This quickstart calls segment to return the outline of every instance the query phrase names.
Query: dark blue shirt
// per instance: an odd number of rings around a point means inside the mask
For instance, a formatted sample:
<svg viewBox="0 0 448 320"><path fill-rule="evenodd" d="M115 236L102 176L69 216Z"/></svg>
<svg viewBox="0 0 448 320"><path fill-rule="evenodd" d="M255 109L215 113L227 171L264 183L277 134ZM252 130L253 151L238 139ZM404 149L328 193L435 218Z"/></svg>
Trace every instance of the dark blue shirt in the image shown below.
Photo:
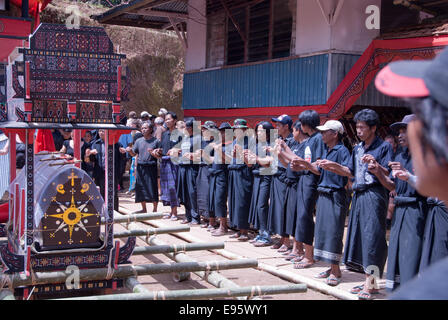
<svg viewBox="0 0 448 320"><path fill-rule="evenodd" d="M291 132L284 140L282 137L281 137L285 142L287 146L291 149L291 145L292 146L296 143L297 143L294 138ZM278 161L278 167L281 168L286 169L286 168L281 161Z"/></svg>
<svg viewBox="0 0 448 320"><path fill-rule="evenodd" d="M319 182L318 187L322 188L337 189L341 189L345 187L348 181L348 178L339 175L327 170L319 169L321 173ZM333 147L333 148L329 150L327 149L323 159L326 159L347 167L350 161L351 155L347 148L340 142Z"/></svg>
<svg viewBox="0 0 448 320"><path fill-rule="evenodd" d="M293 139L295 143L289 146L292 152L298 156L302 158L304 158L304 152L308 139L304 141L301 143L298 142ZM286 176L288 179L297 180L299 179L301 174L302 174L302 171L292 171L290 166L289 164L286 170Z"/></svg>
<svg viewBox="0 0 448 320"><path fill-rule="evenodd" d="M214 153L214 160L212 165L211 168L217 170L222 170L227 169L227 164L225 163L225 159L222 155L227 154L230 158L231 154L231 148L232 144L230 143L227 144L223 143L222 144L222 154L218 154Z"/></svg>
<svg viewBox="0 0 448 320"><path fill-rule="evenodd" d="M395 184L395 188L397 196L412 197L420 197L416 190L406 181L401 180L397 178L393 178L391 173L390 178L394 180ZM410 154L408 148L402 148L400 153L396 154L394 161L396 162L400 162L404 168L412 174L415 175L412 163L411 155Z"/></svg>
<svg viewBox="0 0 448 320"><path fill-rule="evenodd" d="M162 133L161 143L162 153L163 156L166 156L169 150L173 148L175 146L182 141L182 135L179 134L175 134L178 133L173 131L173 134L168 130Z"/></svg>
<svg viewBox="0 0 448 320"><path fill-rule="evenodd" d="M235 139L231 145L231 151L230 149L231 152L236 144L237 144L241 145L243 150L249 149L248 150L254 151L256 150L256 146L255 141L254 139L244 135L243 139L239 140ZM246 166L246 165L243 160L235 158L232 158L231 168L237 168Z"/></svg>
<svg viewBox="0 0 448 320"><path fill-rule="evenodd" d="M359 190L372 185L380 185L380 183L376 176L368 171L368 164L361 161L361 158L366 154L372 155L380 165L387 169L389 168L388 163L392 160L393 152L392 146L377 136L367 150L364 149L365 142L361 142L354 147L348 167L354 177L354 181L353 190Z"/></svg>
<svg viewBox="0 0 448 320"><path fill-rule="evenodd" d="M325 145L322 139L322 136L320 132L317 132L310 136L310 137L306 142L305 148L304 151L305 155L303 156L306 156L306 151L308 146L311 153L311 163L312 163L319 159L323 159L325 152Z"/></svg>

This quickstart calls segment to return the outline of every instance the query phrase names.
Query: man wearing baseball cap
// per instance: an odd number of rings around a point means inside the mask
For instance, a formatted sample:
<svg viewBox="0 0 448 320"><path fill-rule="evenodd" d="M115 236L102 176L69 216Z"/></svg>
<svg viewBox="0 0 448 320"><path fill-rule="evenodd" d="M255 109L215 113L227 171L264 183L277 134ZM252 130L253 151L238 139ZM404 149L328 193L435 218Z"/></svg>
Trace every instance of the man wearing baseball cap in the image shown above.
<svg viewBox="0 0 448 320"><path fill-rule="evenodd" d="M394 182L396 193L394 200L395 209L391 228L389 244L386 288L389 290L394 290L400 285L410 280L417 275L421 258L423 235L427 213L427 209L426 198L420 195L411 184L407 182L413 173L413 168L411 156L408 149L407 128L408 124L415 120L415 115L406 115L401 122L396 122L389 127L397 134L401 148L401 152L397 154L389 166L393 170L390 177Z"/></svg>
<svg viewBox="0 0 448 320"><path fill-rule="evenodd" d="M388 201L388 190L393 190L393 183L387 179L389 172L387 168L392 156L392 148L390 144L382 140L376 133L379 122L379 115L371 109L363 109L355 114L356 130L361 142L355 146L347 166L342 165L336 162L327 159L328 163L321 163L324 169L349 178L354 178L353 195L342 262L352 270L365 273L366 280L363 285L353 287L350 292L358 295L358 299L371 299L378 289L375 278L369 272L370 266L376 266L381 278L387 257L386 225L385 225Z"/></svg>
<svg viewBox="0 0 448 320"><path fill-rule="evenodd" d="M388 95L407 99L416 117L415 121L410 122L407 127L407 133L409 140L409 146L416 175L416 190L426 196L437 197L440 199L432 198L428 200L432 205L440 207L440 212L447 212L446 208L442 201L448 201L448 190L446 182L448 178L448 75L448 48L446 48L432 60L422 61L400 61L391 63L378 73L375 84L379 91ZM446 278L448 271L448 258L439 257L439 261L415 278L400 288L391 298L396 299L448 299L448 285ZM427 253L423 252L422 257L425 253L425 262L420 264L426 266L428 262ZM428 228L428 224L433 222L429 219L425 228ZM425 238L423 248L427 246Z"/></svg>
<svg viewBox="0 0 448 320"><path fill-rule="evenodd" d="M287 177L286 166L279 160L277 166L277 172L272 177L272 181L270 193L270 201L268 219L268 230L275 234L281 235L281 239L270 248L277 249L279 253L290 254L291 246L288 235L286 231L286 209L285 202L287 187ZM271 119L275 127L278 131L279 139L285 142L288 147L290 147L295 143L292 131L293 122L290 116L284 114ZM281 141L276 141L277 146ZM272 155L273 150L270 150Z"/></svg>
<svg viewBox="0 0 448 320"><path fill-rule="evenodd" d="M319 195L316 206L316 217L314 251L314 259L330 263L331 268L316 275L317 278L325 278L328 285L335 286L340 283L342 274L339 266L342 256L344 227L348 209L348 201L345 187L348 181L347 177L338 175L330 170L330 163L337 163L343 166L348 166L350 159L350 153L341 141L344 130L342 123L336 120L328 120L324 125L315 127L321 132L323 142L328 146L322 158L311 164L303 159L302 163L307 169L319 176L320 176L317 189Z"/></svg>

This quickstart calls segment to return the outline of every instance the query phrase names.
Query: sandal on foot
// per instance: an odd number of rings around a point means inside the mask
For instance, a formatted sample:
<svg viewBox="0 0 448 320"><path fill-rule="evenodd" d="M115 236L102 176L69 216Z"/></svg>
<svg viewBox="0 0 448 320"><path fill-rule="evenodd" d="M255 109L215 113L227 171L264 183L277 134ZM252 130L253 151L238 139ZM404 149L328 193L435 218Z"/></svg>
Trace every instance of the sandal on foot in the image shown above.
<svg viewBox="0 0 448 320"><path fill-rule="evenodd" d="M291 249L287 246L283 244L283 245L276 251L280 253L286 252Z"/></svg>
<svg viewBox="0 0 448 320"><path fill-rule="evenodd" d="M179 223L184 224L188 224L191 222L185 219L183 220Z"/></svg>
<svg viewBox="0 0 448 320"><path fill-rule="evenodd" d="M161 218L164 219L170 219L171 217L172 216L168 214L166 215L165 215Z"/></svg>
<svg viewBox="0 0 448 320"><path fill-rule="evenodd" d="M248 235L244 234L241 234L243 235L239 235L241 236L237 238L237 240L242 241L248 241L250 239Z"/></svg>
<svg viewBox="0 0 448 320"><path fill-rule="evenodd" d="M302 261L295 263L294 264L294 269L303 269L308 268L314 265L314 262L303 261L302 259Z"/></svg>
<svg viewBox="0 0 448 320"><path fill-rule="evenodd" d="M351 294L357 294L362 291L364 290L364 283L363 285L359 285L352 288L350 291Z"/></svg>
<svg viewBox="0 0 448 320"><path fill-rule="evenodd" d="M362 290L358 294L358 299L361 300L371 300L375 299L373 297L374 294L378 294L378 292L370 292Z"/></svg>
<svg viewBox="0 0 448 320"><path fill-rule="evenodd" d="M337 277L331 274L331 275L326 278L326 284L330 286L334 286L333 287L338 285L341 281L341 277Z"/></svg>
<svg viewBox="0 0 448 320"><path fill-rule="evenodd" d="M207 228L210 226L207 224L203 224L199 227L203 228Z"/></svg>
<svg viewBox="0 0 448 320"><path fill-rule="evenodd" d="M172 215L170 219L172 221L176 221L180 218L176 217L178 216Z"/></svg>
<svg viewBox="0 0 448 320"><path fill-rule="evenodd" d="M274 243L271 247L271 249L278 249L282 246L281 242L278 242Z"/></svg>
<svg viewBox="0 0 448 320"><path fill-rule="evenodd" d="M328 278L330 276L331 270L332 269L328 269L324 271L319 273L315 276L315 278L324 279Z"/></svg>
<svg viewBox="0 0 448 320"><path fill-rule="evenodd" d="M256 247L266 247L271 245L271 243L270 242L262 241L258 241L253 244Z"/></svg>
<svg viewBox="0 0 448 320"><path fill-rule="evenodd" d="M239 232L235 232L237 233L232 234L229 238L235 239L240 237L241 235L241 233Z"/></svg>
<svg viewBox="0 0 448 320"><path fill-rule="evenodd" d="M302 261L304 257L304 255L299 254L298 256L290 260L290 262L295 263Z"/></svg>
<svg viewBox="0 0 448 320"><path fill-rule="evenodd" d="M292 249L288 249L288 250L281 254L284 256L288 256L292 253Z"/></svg>
<svg viewBox="0 0 448 320"><path fill-rule="evenodd" d="M289 253L285 258L286 261L290 261L295 258L300 256L300 254L293 253Z"/></svg>
<svg viewBox="0 0 448 320"><path fill-rule="evenodd" d="M209 231L209 232L216 229L216 226L210 225L207 226L207 231Z"/></svg>
<svg viewBox="0 0 448 320"><path fill-rule="evenodd" d="M227 234L227 231L226 231L219 229L213 232L211 232L211 235L214 236L218 237L219 236L223 236Z"/></svg>

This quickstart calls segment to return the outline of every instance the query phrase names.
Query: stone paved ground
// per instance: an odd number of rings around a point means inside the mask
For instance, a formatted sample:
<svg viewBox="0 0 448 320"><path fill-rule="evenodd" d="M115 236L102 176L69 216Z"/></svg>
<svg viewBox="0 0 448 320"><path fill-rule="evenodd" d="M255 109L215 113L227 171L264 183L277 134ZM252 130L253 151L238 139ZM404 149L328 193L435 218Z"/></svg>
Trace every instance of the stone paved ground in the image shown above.
<svg viewBox="0 0 448 320"><path fill-rule="evenodd" d="M274 269L284 273L296 283L304 283L308 285L308 293L294 294L286 294L264 297L264 299L322 300L337 299L357 299L356 295L348 293L352 287L363 283L364 275L352 272L342 267L343 276L341 284L336 287L327 286L324 280L313 278L318 273L327 269L324 263L319 262L312 268L300 270L294 269L291 263L283 259L282 255L269 247L257 248L247 242L242 242L228 237L232 234L220 237L213 237L206 230L194 225L189 232L178 233L176 237L169 235L157 235L159 239L171 244L179 244L187 242L224 242L225 246L224 250L204 251L187 252L187 254L198 261L217 260L229 258L246 258L257 259L260 267L266 269ZM241 286L260 285L272 285L292 283L267 272L253 269L238 269L234 270L219 271L225 276ZM190 288L214 288L212 286L193 274L190 281L177 283L172 280L171 275L159 275L155 276L138 277L140 281L150 290L172 290ZM142 209L140 205L134 203L134 198L120 192L120 203L121 211L128 213ZM150 256L133 256L132 260L134 264L156 263L173 261L161 254ZM152 226L156 227L181 226L180 221L160 220L149 221ZM383 278L379 283L381 289L380 294L375 295L375 299L384 299L386 296L384 288L385 282ZM169 212L169 207L164 207L159 203L158 212ZM179 216L182 217L184 213L183 206L179 210ZM152 205L148 205L148 212L152 211ZM138 245L146 245L140 239ZM145 229L144 224L138 225Z"/></svg>

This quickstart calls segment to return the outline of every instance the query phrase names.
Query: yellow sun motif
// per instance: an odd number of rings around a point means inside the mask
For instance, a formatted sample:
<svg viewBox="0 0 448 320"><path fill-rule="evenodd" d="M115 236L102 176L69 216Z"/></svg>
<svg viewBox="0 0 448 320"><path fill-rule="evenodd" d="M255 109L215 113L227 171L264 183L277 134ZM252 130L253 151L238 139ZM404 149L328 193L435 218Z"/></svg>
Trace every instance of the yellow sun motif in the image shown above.
<svg viewBox="0 0 448 320"><path fill-rule="evenodd" d="M59 227L55 232L56 234L60 230L65 226L68 226L69 230L69 238L68 243L73 243L72 237L74 226L78 226L87 232L81 220L86 217L97 215L96 213L84 213L80 211L84 208L86 204L83 204L81 210L76 206L74 198L74 194L75 190L73 188L71 191L72 194L70 207L66 208L63 213L59 214L51 214L47 216L63 220ZM49 236L54 238L54 232Z"/></svg>

